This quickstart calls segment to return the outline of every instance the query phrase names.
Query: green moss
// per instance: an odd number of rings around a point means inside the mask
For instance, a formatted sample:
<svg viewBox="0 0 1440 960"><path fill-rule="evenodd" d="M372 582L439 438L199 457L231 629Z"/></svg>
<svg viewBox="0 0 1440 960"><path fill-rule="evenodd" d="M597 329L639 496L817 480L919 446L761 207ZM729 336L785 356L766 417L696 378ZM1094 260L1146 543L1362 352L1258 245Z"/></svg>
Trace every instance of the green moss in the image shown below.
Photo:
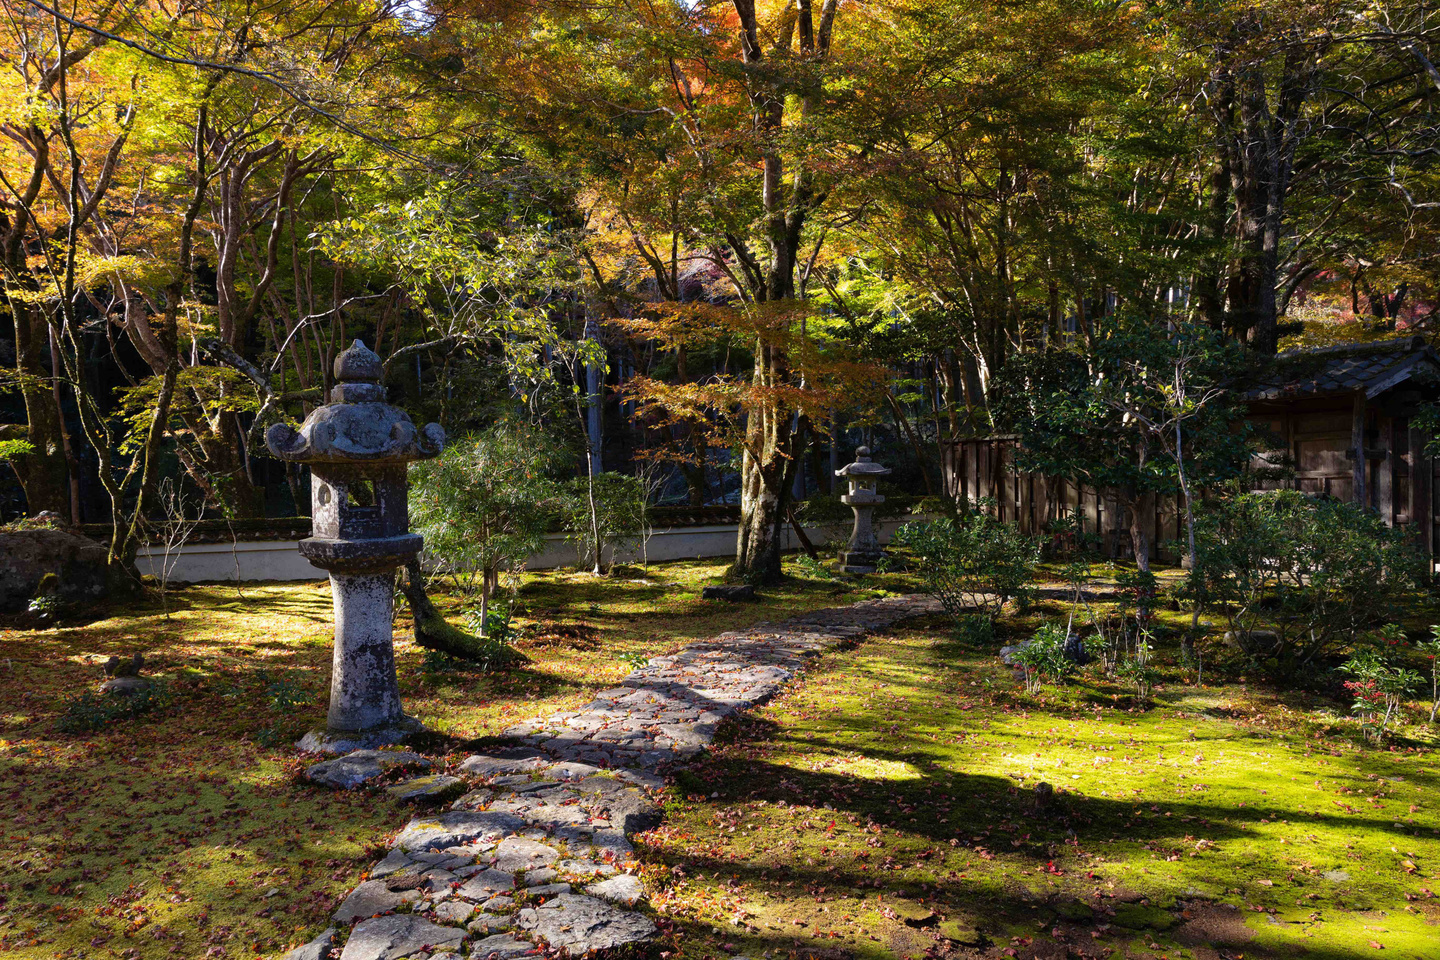
<svg viewBox="0 0 1440 960"><path fill-rule="evenodd" d="M1401 956L1428 956L1422 946L1439 932L1433 890L1440 861L1440 824L1433 812L1436 767L1428 748L1364 749L1332 717L1344 706L1308 695L1273 693L1238 683L1196 688L1170 667L1152 704L1143 705L1091 672L1069 687L1029 697L992 653L956 644L941 621L823 657L783 696L737 725L715 756L692 773L693 782L667 823L649 835L645 853L655 873L686 878L664 896L668 914L684 919L681 956L699 959L734 938L730 903L748 913L746 950L784 951L814 945L816 936L865 956L901 956L933 946L935 930L910 927L880 906L894 898L914 900L1000 944L1092 941L1119 952L1153 941L1175 958L1222 919L1246 956L1288 956L1325 946L1316 956L1368 955L1370 939ZM1057 789L1052 803L1037 808L1034 786L1043 781ZM1339 866L1350 876L1338 884L1323 875Z"/></svg>
<svg viewBox="0 0 1440 960"><path fill-rule="evenodd" d="M177 587L169 596L170 616L157 605L125 604L86 627L0 633L0 917L0 953L27 960L68 956L200 957L217 944L230 956L277 955L323 930L335 905L378 857L414 808L368 791L336 793L309 786L297 777L304 765L291 746L308 728L323 724L328 687L332 610L328 584ZM688 562L627 571L610 581L561 571L527 576L520 591L521 648L532 662L507 673L439 673L424 670L424 652L411 641L408 610L397 615L397 659L406 706L434 728L468 739L496 734L520 718L577 706L633 669L617 653L660 654L704 636L796 611L851 602L869 593L855 584L788 579L753 605L701 604L700 587L718 578L723 564ZM55 728L67 699L99 684L103 659L139 651L172 695L169 709L91 733L65 735ZM465 598L438 592L434 599L447 615L458 619ZM286 695L281 706L275 679L283 677Z"/></svg>

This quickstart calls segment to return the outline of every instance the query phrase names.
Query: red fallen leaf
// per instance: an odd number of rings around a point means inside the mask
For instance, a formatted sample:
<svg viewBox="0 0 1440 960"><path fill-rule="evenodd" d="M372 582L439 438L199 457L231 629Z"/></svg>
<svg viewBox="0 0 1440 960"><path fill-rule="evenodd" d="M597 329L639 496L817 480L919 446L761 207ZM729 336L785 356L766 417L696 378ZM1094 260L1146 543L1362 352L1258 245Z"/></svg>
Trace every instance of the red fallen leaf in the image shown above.
<svg viewBox="0 0 1440 960"><path fill-rule="evenodd" d="M1368 940L1367 942L1369 946L1375 949L1379 950L1383 950L1384 946L1380 943L1376 941L1372 940Z"/></svg>

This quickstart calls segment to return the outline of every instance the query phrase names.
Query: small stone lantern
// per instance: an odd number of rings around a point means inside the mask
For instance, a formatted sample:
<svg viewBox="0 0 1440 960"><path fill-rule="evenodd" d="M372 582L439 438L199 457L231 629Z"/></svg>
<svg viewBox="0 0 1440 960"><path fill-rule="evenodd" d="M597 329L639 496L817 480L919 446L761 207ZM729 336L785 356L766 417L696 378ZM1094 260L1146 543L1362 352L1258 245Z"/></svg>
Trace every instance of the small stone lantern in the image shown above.
<svg viewBox="0 0 1440 960"><path fill-rule="evenodd" d="M267 448L278 459L309 465L312 475L312 536L299 542L300 554L330 575L334 610L334 653L327 729L310 732L299 744L301 751L344 752L396 742L424 727L402 710L394 658L392 620L396 569L418 554L424 539L408 530L407 462L438 456L446 439L442 428L432 423L418 430L404 411L385 402L382 360L357 340L334 361L335 382L328 403L313 410L298 431L285 424L273 424L266 433Z"/></svg>
<svg viewBox="0 0 1440 960"><path fill-rule="evenodd" d="M879 477L890 474L891 470L872 462L869 447L863 446L857 448L855 461L835 472L837 477L845 477L850 490L840 500L853 509L854 523L851 539L840 557L842 571L850 573L874 573L882 556L882 551L872 525L872 512L874 507L885 502L885 497L876 493L876 484Z"/></svg>

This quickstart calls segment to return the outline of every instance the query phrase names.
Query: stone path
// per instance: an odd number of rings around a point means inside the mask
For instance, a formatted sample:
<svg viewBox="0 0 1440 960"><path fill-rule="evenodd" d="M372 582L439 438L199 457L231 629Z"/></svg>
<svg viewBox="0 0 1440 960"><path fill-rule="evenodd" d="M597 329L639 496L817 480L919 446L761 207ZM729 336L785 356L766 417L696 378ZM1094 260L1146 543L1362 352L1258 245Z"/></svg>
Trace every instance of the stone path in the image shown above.
<svg viewBox="0 0 1440 960"><path fill-rule="evenodd" d="M921 597L897 597L818 611L697 642L671 656L654 658L580 710L527 721L504 731L519 742L513 749L468 757L452 775L430 776L396 787L400 794L472 787L445 812L417 816L400 832L390 852L348 896L333 916L336 927L288 955L286 960L334 959L338 928L354 925L337 960L457 960L461 956L504 960L541 954L541 945L571 956L644 941L655 935L656 925L636 907L645 897L629 837L658 825L662 812L654 796L665 786L664 774L710 745L720 720L771 699L808 659L838 644L914 616L939 611L937 602ZM377 757L361 753L311 767L313 780L351 784L361 768L383 769Z"/></svg>

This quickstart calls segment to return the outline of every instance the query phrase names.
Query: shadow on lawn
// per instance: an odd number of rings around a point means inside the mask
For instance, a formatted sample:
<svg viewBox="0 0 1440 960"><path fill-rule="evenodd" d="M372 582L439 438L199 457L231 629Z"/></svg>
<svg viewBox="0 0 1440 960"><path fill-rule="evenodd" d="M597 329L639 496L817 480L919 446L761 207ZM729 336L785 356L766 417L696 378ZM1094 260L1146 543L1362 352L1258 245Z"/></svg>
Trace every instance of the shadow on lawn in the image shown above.
<svg viewBox="0 0 1440 960"><path fill-rule="evenodd" d="M1198 909L1194 917L1158 935L1112 926L1095 938L1096 927L1090 923L1056 920L1037 925L1036 916L1053 916L1045 902L1003 893L987 898L983 906L975 904L973 891L956 889L956 895L965 905L951 908L937 901L933 904L944 917L973 925L981 936L961 943L947 941L938 933L938 924L914 928L892 924L847 937L833 938L795 927L796 933L768 930L758 933L725 933L716 937L747 955L797 960L893 960L897 957L1012 958L1016 960L1096 960L1116 956L1147 960L1175 955L1173 944L1184 946L1195 960L1278 960L1302 955L1310 960L1355 960L1356 951L1306 945L1302 954L1290 947L1273 951L1258 946L1240 915L1215 908ZM686 941L705 941L720 930L707 923L688 920L670 924L662 941L649 953L663 957ZM1003 915L1020 929L999 930L993 921ZM777 888L773 882L761 880L773 894ZM829 887L809 885L806 894ZM755 882L755 878L740 874L741 878ZM703 861L696 864L697 869L705 869Z"/></svg>
<svg viewBox="0 0 1440 960"><path fill-rule="evenodd" d="M1201 901L1157 900L1157 907L1186 910L1177 928L1161 933L1098 927L1107 917L1071 922L1059 909L1076 901L1076 893L1049 893L1045 871L1067 842L1086 849L1110 839L1145 846L1158 855L1188 855L1199 832L1210 842L1245 841L1261 820L1296 816L1294 811L1265 806L1235 809L1198 801L1167 801L1168 817L1131 801L1066 794L1054 799L1047 810L1037 810L1033 792L1018 789L1009 779L993 775L924 773L913 779L876 781L843 774L807 771L757 760L719 757L697 766L681 779L681 788L713 805L767 801L770 817L783 810L778 801L810 808L789 816L827 818L831 809L872 825L866 836L885 840L898 864L888 863L887 849L877 847L867 859L844 851L823 860L815 849L774 847L725 853L721 844L693 843L652 849L645 859L680 868L687 877L710 876L718 883L750 885L783 905L775 912L781 932L715 934L743 941L742 952L795 957L833 941L783 929L827 895L845 902L839 909L877 912L896 897L922 901L941 916L967 923L991 938L979 955L999 957L1001 949L1019 946L1019 958L1102 957L1110 954L1105 948L1154 938L1195 948L1195 958L1293 956L1293 950L1258 950L1239 910ZM847 955L885 957L943 954L954 947L929 928L894 931L894 922L884 925L898 941L876 943L862 938L849 944ZM956 846L988 851L984 859L1001 858L1024 872L945 869L943 856L932 867L927 850ZM1325 910L1367 910L1370 895L1359 889L1352 896L1333 897ZM1304 956L1325 960L1353 957L1353 952L1307 946ZM916 764L916 754L868 750L866 758ZM1135 900L1148 892L1111 888L1115 899L1083 902L1114 905ZM1355 821L1320 815L1314 821L1354 830ZM1085 890L1091 886L1072 866L1061 866ZM1386 824L1370 822L1364 828L1407 836ZM852 829L842 832L841 848L856 845ZM1227 875L1207 879L1222 888L1236 879ZM1035 891L1025 887L1025 873L1035 874ZM1016 936L1037 938L1032 945L1010 940ZM817 846L825 842L823 833L810 833ZM1060 944L1048 939L1058 928Z"/></svg>

